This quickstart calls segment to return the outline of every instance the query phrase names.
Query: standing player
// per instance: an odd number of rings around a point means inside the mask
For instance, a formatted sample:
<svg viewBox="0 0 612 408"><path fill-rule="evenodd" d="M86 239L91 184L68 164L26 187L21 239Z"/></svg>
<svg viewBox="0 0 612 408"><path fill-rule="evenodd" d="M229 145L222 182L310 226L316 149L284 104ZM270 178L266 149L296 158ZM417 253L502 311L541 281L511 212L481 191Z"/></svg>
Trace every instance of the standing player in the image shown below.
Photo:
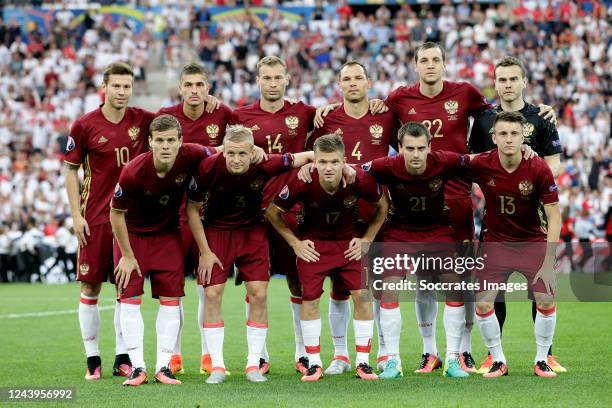
<svg viewBox="0 0 612 408"><path fill-rule="evenodd" d="M211 112L205 110L209 90L208 73L204 67L194 62L183 67L180 77L179 91L183 101L176 105L161 109L157 115L169 114L177 118L181 126L184 143L195 143L205 146L221 146L226 127L230 120L232 112L230 108L222 103L218 108ZM181 216L180 221L185 270L186 275L193 273L197 256L197 248L187 222L186 199L181 207ZM199 298L198 313L198 325L201 336L201 347L202 351L200 371L201 374L210 373L211 363L210 356L207 350L203 328L204 306L204 294L202 285L197 285ZM174 353L171 360L170 369L175 373L183 373L183 367L181 355L181 335L184 318L183 307L181 302L181 327Z"/></svg>
<svg viewBox="0 0 612 408"><path fill-rule="evenodd" d="M298 153L304 150L308 133L312 130L315 108L302 102L292 103L284 100L285 92L289 82L286 63L280 58L273 56L266 56L257 63L257 73L256 80L260 90L260 99L252 105L236 109L231 123L241 124L251 129L255 145L261 147L268 154ZM304 372L308 366L300 325L301 289L295 265L296 260L292 250L273 228L269 228L270 256L272 273L285 273L291 294L290 298L296 347L295 352L296 369ZM265 209L295 172L289 172L272 180L266 186L262 204ZM286 218L294 229L297 223L296 210L287 213ZM267 352L262 357L262 367L269 368Z"/></svg>
<svg viewBox="0 0 612 408"><path fill-rule="evenodd" d="M432 135L432 151L444 150L462 154L467 153L469 117L490 107L479 90L469 83L445 81L443 75L445 68L445 53L440 45L432 42L426 42L416 49L415 56L415 67L420 80L417 84L401 87L392 92L385 100L386 106L398 115L402 123L418 121L424 124ZM438 309L435 292L418 290L415 306L418 326L423 342L423 351L421 365L417 372L427 373L441 366L438 356L435 334L435 325ZM471 196L471 182L458 178L448 183L445 193L446 204L450 209L450 217L458 242L469 242L473 240L474 226ZM474 303L466 300L466 328L462 342L462 354L459 361L467 372L475 372L474 361L471 354L471 332L474 316ZM545 111L547 115L553 110L548 106Z"/></svg>
<svg viewBox="0 0 612 408"><path fill-rule="evenodd" d="M143 345L144 325L140 308L145 276L150 276L153 297L161 300L156 325L157 335L157 359L155 380L165 384L180 384L169 368L170 359L178 337L180 322L180 297L184 296L184 271L179 224L179 212L190 177L195 171L200 161L215 152L214 148L210 149L196 144L182 144L180 123L172 115L162 115L152 120L149 131L150 151L136 158L123 169L111 203L110 219L115 239L115 274L119 293L118 298L122 304L120 318L121 326L134 370L123 385L138 386L147 382Z"/></svg>
<svg viewBox="0 0 612 408"><path fill-rule="evenodd" d="M470 148L473 153L480 153L494 149L495 145L492 139L493 125L497 112L519 112L524 116L527 122L525 126L524 142L547 162L555 178L559 174L561 145L557 131L553 124L539 116L539 109L535 106L524 101L523 94L527 84L526 71L522 61L512 56L506 56L496 64L494 72L495 88L501 103L494 108L481 112L476 116L470 137ZM495 311L502 333L506 315L506 306L504 298L504 292L500 292L498 299L495 303ZM553 355L552 356L552 345L548 353L548 363L555 372L567 372L565 368L558 363ZM491 367L492 359L490 354L480 368L479 372L486 372ZM532 301L532 317L535 323L537 306L535 301Z"/></svg>
<svg viewBox="0 0 612 408"><path fill-rule="evenodd" d="M378 378L369 365L369 355L373 330L372 306L365 285L360 261L362 246L373 241L384 221L388 208L388 202L380 186L369 176L360 171L354 183L342 187L342 170L345 165L345 148L340 136L333 134L320 137L314 142L315 165L317 170L311 184L295 179L283 188L273 204L267 207L266 217L293 249L298 259L297 267L303 293L301 320L302 331L310 365L301 381L317 381L323 376L320 347L321 321L319 311L319 302L325 277L332 276L348 289L353 299L355 311L353 323L355 333L357 377L366 380L374 380ZM298 239L282 218L282 212L290 210L297 202L302 203L305 212L304 221ZM375 205L375 213L363 236L357 229L357 205L359 198ZM348 360L348 356L334 356L340 358Z"/></svg>
<svg viewBox="0 0 612 408"><path fill-rule="evenodd" d="M445 205L445 180L451 180L467 167L469 156L450 152L438 151L431 153L432 136L426 126L417 122L409 122L401 127L398 133L399 156L379 158L362 166L366 171L389 189L392 201L392 211L384 235L384 242L411 243L437 243L442 247L425 249L436 256L453 256L455 240L450 215ZM444 375L450 377L468 377L467 373L460 367L459 358L462 338L465 327L465 306L461 294L454 291L447 291L444 313L444 322L447 340L447 352ZM402 375L399 349L401 318L397 293L383 293L381 304L381 325L389 358L380 378L396 378ZM454 271L439 271L434 271L441 282L460 283L461 277ZM396 280L405 276L404 270L390 273L389 280ZM426 271L416 271L419 278L427 279Z"/></svg>
<svg viewBox="0 0 612 408"><path fill-rule="evenodd" d="M545 161L538 157L528 161L522 158L521 150L526 122L519 112L501 112L495 117L493 139L497 149L476 156L471 162L469 172L482 189L487 205L484 221L488 227L484 237L485 269L475 272L480 284L504 283L513 271L518 271L526 277L529 289L533 292L537 305L537 313L535 323L535 333L537 348L534 367L535 374L541 377L553 377L557 375L547 363L547 354L552 342L556 320L556 312L554 298L554 282L555 246L559 241L561 219L556 185L551 171ZM493 311L497 290L481 287L476 296L477 306L477 320L484 342L492 357L493 362L485 377L498 377L508 374L508 367L502 350L500 325ZM547 226L542 217L542 207L546 215ZM516 243L513 245L505 245L501 243Z"/></svg>
<svg viewBox="0 0 612 408"><path fill-rule="evenodd" d="M369 112L368 91L371 85L366 68L357 61L347 61L341 68L338 74L338 83L343 95L343 103L327 115L322 127L316 129L308 140L307 147L311 148L318 137L328 134L340 134L349 151L348 161L353 164L362 164L377 158L387 156L390 146L397 150L397 136L398 122L392 112L374 115ZM344 288L336 288L335 284L330 294L329 319L334 349L334 358L329 367L325 370L325 374L340 374L351 369L348 362L348 349L346 343L350 314L349 293ZM360 232L364 231L374 215L374 207L366 201L360 200L358 204ZM378 326L378 365L383 365L387 355L384 349L384 342ZM374 299L374 313L376 317L379 312L379 302ZM380 319L374 318L377 323Z"/></svg>
<svg viewBox="0 0 612 408"><path fill-rule="evenodd" d="M226 373L223 357L224 325L221 310L221 302L226 281L234 264L238 267L245 283L250 304L247 326L248 359L246 369L248 380L254 382L266 381L267 367L260 367L260 359L265 343L267 332L267 289L270 265L267 235L261 209L266 184L271 178L289 170L303 165L312 160L312 151L294 154L271 155L261 164L250 166L254 150L253 133L248 127L237 125L228 128L223 142L224 154L219 154L202 161L194 181L195 192L191 193L187 208L189 223L200 251L198 274L205 288L205 311L204 326L205 336L212 363L212 372L206 383L214 384L224 382Z"/></svg>
<svg viewBox="0 0 612 408"><path fill-rule="evenodd" d="M132 68L125 63L115 62L106 67L103 76L104 104L99 108L81 117L73 124L67 146L65 179L68 198L74 223L74 229L79 242L77 278L81 283L81 294L79 308L79 321L87 359L86 379L95 380L101 378L101 363L99 347L99 333L100 323L98 299L102 283L113 277L113 260L112 233L109 221L108 203L113 195L113 190L122 169L129 161L147 149L146 137L153 114L144 110L127 106L131 96L134 77ZM128 376L132 368L119 324L121 304L116 302L114 321L116 340L116 356L113 371L115 376ZM78 170L82 165L84 173L83 188L80 192Z"/></svg>

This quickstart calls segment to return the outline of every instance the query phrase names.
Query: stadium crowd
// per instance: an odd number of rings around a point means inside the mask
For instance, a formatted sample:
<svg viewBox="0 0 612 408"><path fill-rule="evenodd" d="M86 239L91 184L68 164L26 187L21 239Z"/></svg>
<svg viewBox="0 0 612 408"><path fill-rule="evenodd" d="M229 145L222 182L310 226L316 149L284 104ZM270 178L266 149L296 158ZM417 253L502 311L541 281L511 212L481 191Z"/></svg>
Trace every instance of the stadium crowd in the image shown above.
<svg viewBox="0 0 612 408"><path fill-rule="evenodd" d="M400 85L418 81L411 63L416 46L425 41L438 41L447 49L446 76L452 80L467 80L479 87L490 101L496 101L491 72L496 61L505 55L514 55L525 61L529 80L526 99L532 103L553 105L557 112L559 133L563 147L562 170L558 180L564 217L564 231L571 236L576 220L580 220L580 233L591 239L612 234L609 213L612 190L610 99L612 63L612 28L609 23L611 11L599 2L521 1L513 9L505 4L483 5L476 3L444 4L441 8L425 6L378 7L373 14L365 14L344 3L325 8L317 0L312 21L301 23L285 20L277 8L263 18L248 13L219 22L213 34L206 13L189 6L168 6L160 15L146 14L143 30L136 36L127 21L87 14L81 27L72 27L70 10L61 10L48 37L33 25L25 37L15 20L3 21L0 30L0 280L28 280L47 255L56 253L58 248L69 255L76 253L76 240L59 231L71 227L61 168L71 122L100 104L101 69L110 61L127 60L136 68L136 92L160 91L160 87L146 87L146 70L159 64L149 54L156 44L155 30L162 32L160 62L167 70L170 83L175 83L182 65L197 56L210 72L211 92L233 108L254 102L259 92L255 82L255 64L263 55L276 55L287 60L291 81L288 96L317 106L341 100L339 89L335 86L335 73L346 60L355 59L365 64L372 78L371 97L383 98ZM164 104L176 103L176 92L171 92ZM55 261L51 258L41 270L44 274ZM476 205L482 207L482 198L475 194Z"/></svg>

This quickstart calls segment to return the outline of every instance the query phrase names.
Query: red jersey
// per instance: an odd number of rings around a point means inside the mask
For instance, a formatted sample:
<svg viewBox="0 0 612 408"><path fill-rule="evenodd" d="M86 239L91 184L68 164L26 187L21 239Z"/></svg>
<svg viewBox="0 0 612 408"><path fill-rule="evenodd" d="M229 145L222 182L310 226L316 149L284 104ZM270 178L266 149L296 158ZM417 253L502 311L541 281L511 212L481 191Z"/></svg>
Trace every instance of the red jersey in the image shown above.
<svg viewBox="0 0 612 408"><path fill-rule="evenodd" d="M344 106L340 106L326 116L323 127L316 129L308 140L307 145L309 150L313 149L314 142L321 136L334 133L342 136L346 149L347 162L361 164L388 155L390 145L397 148L397 132L400 124L392 112L373 115L368 111L363 117L356 119L345 113Z"/></svg>
<svg viewBox="0 0 612 408"><path fill-rule="evenodd" d="M488 152L477 155L472 159L468 172L479 185L484 195L486 204L484 223L487 227L486 241L501 242L529 242L546 241L546 224L542 204L550 204L558 202L557 188L550 169L546 162L540 156L529 160L522 159L518 168L510 174L502 167L497 149Z"/></svg>
<svg viewBox="0 0 612 408"><path fill-rule="evenodd" d="M121 121L116 124L111 122L106 119L99 108L83 116L74 122L67 145L67 152L65 161L74 165L82 165L85 175L80 205L82 213L90 227L109 222L109 213L108 204L113 195L113 191L123 167L131 160L148 149L148 128L154 116L152 112L128 106Z"/></svg>
<svg viewBox="0 0 612 408"><path fill-rule="evenodd" d="M182 103L173 106L160 109L156 115L169 114L175 117L180 122L184 143L196 143L205 146L221 146L227 125L231 119L232 111L227 105L221 103L220 107L211 113L204 112L200 117L195 120L191 119L184 114Z"/></svg>
<svg viewBox="0 0 612 408"><path fill-rule="evenodd" d="M443 81L443 90L432 99L420 93L420 83L409 86L400 87L392 92L385 101L386 105L399 116L402 123L413 121L421 122L429 129L432 136L432 151L443 150L463 154L468 153L468 141L469 117L480 111L491 108L480 91L472 85L466 82L457 82ZM460 198L469 195L472 185L465 179L456 179L448 183L445 194L447 198Z"/></svg>
<svg viewBox="0 0 612 408"><path fill-rule="evenodd" d="M212 113L204 112L198 119L193 120L185 115L183 109L183 103L178 104L170 107L160 109L156 116L163 114L169 114L175 117L180 123L184 143L196 143L205 146L218 146L222 145L227 125L231 119L232 111L227 105L223 104ZM181 208L181 220L186 223L187 222L186 207L186 199L184 199Z"/></svg>
<svg viewBox="0 0 612 408"><path fill-rule="evenodd" d="M364 164L362 168L375 178L379 182L388 188L392 202L388 217L390 226L400 229L415 231L427 231L443 226L451 225L448 210L445 206L444 197L445 181L463 173L469 165L469 156L445 151L439 151L428 154L426 168L423 174L417 175L412 175L407 172L403 155L376 159L369 163Z"/></svg>
<svg viewBox="0 0 612 408"><path fill-rule="evenodd" d="M239 175L233 175L229 173L224 155L220 153L204 160L200 164L195 177L195 189L188 190L188 198L194 201L203 202L202 216L204 224L219 228L228 229L239 227L247 227L259 222L263 222L262 202L264 187L271 178L291 169L293 160L291 154L276 155L276 154L269 155L267 160L255 165L251 164L246 173Z"/></svg>
<svg viewBox="0 0 612 408"><path fill-rule="evenodd" d="M125 218L129 233L139 235L152 235L179 229L179 210L187 187L195 189L195 185L192 181L192 176L196 171L199 163L205 158L213 154L215 150L195 144L183 144L180 148L176 159L170 171L162 179L158 176L154 164L153 152L148 152L141 155L129 163L122 171L111 202L111 208L126 211Z"/></svg>
<svg viewBox="0 0 612 408"><path fill-rule="evenodd" d="M271 154L298 153L304 151L308 134L313 128L313 122L315 114L315 108L302 102L292 103L285 101L283 108L274 113L266 112L261 109L259 100L251 105L234 109L231 124L241 124L252 129L255 145L263 149L266 153ZM281 188L294 176L296 172L289 172L269 182L264 193L263 206L267 207Z"/></svg>
<svg viewBox="0 0 612 408"><path fill-rule="evenodd" d="M357 175L354 183L345 187L341 185L334 194L330 194L324 190L320 183L318 172L313 173L311 183L306 183L296 178L283 188L274 201L275 205L286 211L290 210L297 203L303 203L304 220L300 225L300 237L304 238L322 240L349 240L358 236L356 223L358 219L358 200L362 199L372 203L377 203L381 199L383 191L373 178L361 170L357 170Z"/></svg>

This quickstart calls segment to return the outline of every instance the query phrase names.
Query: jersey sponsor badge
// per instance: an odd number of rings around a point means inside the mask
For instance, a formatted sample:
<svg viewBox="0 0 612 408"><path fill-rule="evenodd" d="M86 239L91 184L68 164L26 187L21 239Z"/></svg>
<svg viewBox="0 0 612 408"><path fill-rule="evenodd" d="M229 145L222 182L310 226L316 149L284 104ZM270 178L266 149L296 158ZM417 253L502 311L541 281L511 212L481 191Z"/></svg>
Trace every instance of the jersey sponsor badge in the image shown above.
<svg viewBox="0 0 612 408"><path fill-rule="evenodd" d="M288 199L290 194L288 185L285 185L279 194L279 197L284 200Z"/></svg>
<svg viewBox="0 0 612 408"><path fill-rule="evenodd" d="M198 188L197 183L194 177L191 177L188 188L192 191L196 191L197 189Z"/></svg>
<svg viewBox="0 0 612 408"><path fill-rule="evenodd" d="M67 142L67 146L66 149L68 152L74 150L74 149L76 145L74 140L70 135Z"/></svg>
<svg viewBox="0 0 612 408"><path fill-rule="evenodd" d="M114 192L114 197L116 197L118 198L122 196L122 190L121 186L117 182Z"/></svg>

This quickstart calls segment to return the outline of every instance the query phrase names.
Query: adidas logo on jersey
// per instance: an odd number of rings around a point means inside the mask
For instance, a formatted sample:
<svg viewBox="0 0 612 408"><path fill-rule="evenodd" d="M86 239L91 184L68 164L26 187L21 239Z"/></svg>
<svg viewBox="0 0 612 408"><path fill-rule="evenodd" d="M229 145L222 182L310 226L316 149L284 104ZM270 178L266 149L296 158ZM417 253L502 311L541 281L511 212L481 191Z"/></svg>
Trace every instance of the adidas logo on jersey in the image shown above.
<svg viewBox="0 0 612 408"><path fill-rule="evenodd" d="M409 114L411 114L412 115L417 113L415 109L414 108L414 107L410 109L408 113Z"/></svg>
<svg viewBox="0 0 612 408"><path fill-rule="evenodd" d="M98 141L98 144L102 144L107 142L109 140L103 136L101 136Z"/></svg>
<svg viewBox="0 0 612 408"><path fill-rule="evenodd" d="M496 185L494 179L491 179L487 184L492 187L495 187Z"/></svg>

